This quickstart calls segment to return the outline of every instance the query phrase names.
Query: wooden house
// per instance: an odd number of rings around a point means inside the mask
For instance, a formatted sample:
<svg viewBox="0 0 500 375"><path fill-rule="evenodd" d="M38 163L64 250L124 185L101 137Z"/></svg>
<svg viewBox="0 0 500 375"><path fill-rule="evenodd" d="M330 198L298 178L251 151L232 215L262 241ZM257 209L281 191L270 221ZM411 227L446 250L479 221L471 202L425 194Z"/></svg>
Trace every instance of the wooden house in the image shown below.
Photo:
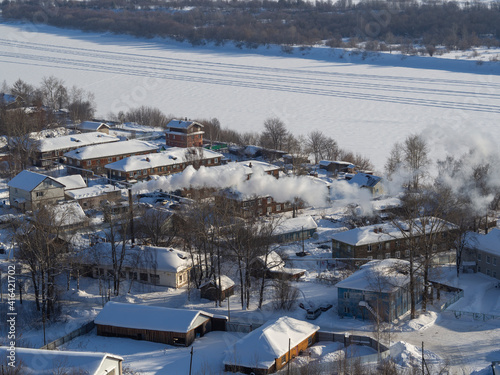
<svg viewBox="0 0 500 375"><path fill-rule="evenodd" d="M168 175L181 172L187 167L191 165L197 169L202 166L209 167L220 165L223 155L209 150L198 148L189 148L191 149L173 147L158 153L135 156L131 156L109 164L105 165L109 179L117 180L136 181L146 179L152 176Z"/></svg>
<svg viewBox="0 0 500 375"><path fill-rule="evenodd" d="M500 229L496 228L490 230L487 234L481 234L473 232L469 232L467 237L466 250L474 255L472 259L475 261L477 271L497 279L500 279Z"/></svg>
<svg viewBox="0 0 500 375"><path fill-rule="evenodd" d="M15 347L16 370L16 374L28 374L45 375L64 374L111 375L123 375L122 366L123 358L113 354L96 352L47 350ZM6 358L10 355L11 349L3 345L0 349L1 358ZM8 370L2 366L2 373L11 374Z"/></svg>
<svg viewBox="0 0 500 375"><path fill-rule="evenodd" d="M167 124L167 128L165 133L166 139L166 145L172 147L190 148L191 147L203 147L203 136L204 132L203 130L204 126L196 121L179 120L173 119Z"/></svg>
<svg viewBox="0 0 500 375"><path fill-rule="evenodd" d="M332 235L332 256L335 258L358 258L367 260L392 258L403 259L407 259L410 255L409 242L412 240L416 242L423 241L425 237L433 236L433 252L444 252L449 250L449 244L447 240L448 235L454 231L456 227L452 224L436 217L423 217L409 222L389 222L385 223L359 227Z"/></svg>
<svg viewBox="0 0 500 375"><path fill-rule="evenodd" d="M384 194L384 188L382 182L382 178L380 177L365 173L356 173L348 182L349 184L356 185L360 188L368 190L372 196L376 197Z"/></svg>
<svg viewBox="0 0 500 375"><path fill-rule="evenodd" d="M48 176L34 172L24 170L8 182L10 206L17 208L23 211L27 211L32 210L42 205L53 204L64 199L64 185L52 178Z"/></svg>
<svg viewBox="0 0 500 375"><path fill-rule="evenodd" d="M384 260L373 260L362 266L352 275L336 284L338 292L338 316L343 317L349 317L390 322L409 311L411 298L408 286L410 281L409 276L409 261L394 259L386 259ZM416 276L416 295L421 297L423 288L421 278Z"/></svg>
<svg viewBox="0 0 500 375"><path fill-rule="evenodd" d="M319 326L285 316L270 321L238 340L227 353L224 361L225 371L251 373L258 375L274 373L286 366L288 362L318 341L318 336Z"/></svg>
<svg viewBox="0 0 500 375"><path fill-rule="evenodd" d="M50 166L55 162L64 162L64 155L68 152L86 146L116 142L118 142L119 138L105 134L101 132L92 132L90 133L69 135L65 136L48 138L44 138L37 141L35 147L34 156L32 161L34 165L41 167L46 167Z"/></svg>
<svg viewBox="0 0 500 375"><path fill-rule="evenodd" d="M272 251L265 255L258 256L251 260L250 265L250 274L255 277L264 277L272 279L297 280L304 275L306 270L302 269L286 267L285 263L279 254L274 251Z"/></svg>
<svg viewBox="0 0 500 375"><path fill-rule="evenodd" d="M218 277L215 281L212 279L206 281L200 285L200 294L201 298L205 298L213 301L218 300L220 292L221 301L233 295L235 285L234 281L227 276L221 274L220 287Z"/></svg>
<svg viewBox="0 0 500 375"><path fill-rule="evenodd" d="M105 123L93 121L84 121L77 125L76 124L76 129L83 133L96 132L101 132L109 135L110 126Z"/></svg>
<svg viewBox="0 0 500 375"><path fill-rule="evenodd" d="M281 222L277 226L274 231L273 236L276 242L282 243L298 241L304 240L312 237L317 230L318 227L315 220L309 215L286 219Z"/></svg>
<svg viewBox="0 0 500 375"><path fill-rule="evenodd" d="M349 162L343 161L334 161L322 160L319 164L319 168L325 170L335 176L339 175L341 173L355 173L356 171L356 166Z"/></svg>
<svg viewBox="0 0 500 375"><path fill-rule="evenodd" d="M123 265L123 269L121 277L122 280L135 281L175 288L179 288L188 284L193 263L188 253L176 249L150 246L136 246L132 248L127 245ZM93 268L92 276L95 278L104 278L111 277L113 270L113 265L111 253L112 249L110 243L97 243L93 248L89 249L87 256L82 259L82 262ZM121 252L121 243L116 251Z"/></svg>
<svg viewBox="0 0 500 375"><path fill-rule="evenodd" d="M226 331L227 316L215 315L198 310L176 309L146 305L108 302L94 321L97 328L97 334L103 336L124 337L161 343L171 345L188 346L192 344L196 337L201 337L212 331Z"/></svg>
<svg viewBox="0 0 500 375"><path fill-rule="evenodd" d="M94 174L102 174L106 173L105 165L113 163L132 156L141 155L145 155L157 152L158 147L151 143L138 140L131 140L129 141L122 141L109 144L96 145L79 148L68 152L64 154L69 173L80 174L84 176L90 176Z"/></svg>

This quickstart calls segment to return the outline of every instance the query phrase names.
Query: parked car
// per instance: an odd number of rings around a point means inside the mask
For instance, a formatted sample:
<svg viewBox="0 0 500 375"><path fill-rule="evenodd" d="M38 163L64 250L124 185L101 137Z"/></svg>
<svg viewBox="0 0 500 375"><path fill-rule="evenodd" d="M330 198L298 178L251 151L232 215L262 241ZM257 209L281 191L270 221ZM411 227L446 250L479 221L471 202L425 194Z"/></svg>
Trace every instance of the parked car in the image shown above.
<svg viewBox="0 0 500 375"><path fill-rule="evenodd" d="M321 314L321 308L317 308L315 309L311 309L307 310L306 315L306 319L310 320L314 320L318 318Z"/></svg>
<svg viewBox="0 0 500 375"><path fill-rule="evenodd" d="M331 307L332 309L332 304L322 304L320 307L321 311L326 312L324 311L328 311Z"/></svg>

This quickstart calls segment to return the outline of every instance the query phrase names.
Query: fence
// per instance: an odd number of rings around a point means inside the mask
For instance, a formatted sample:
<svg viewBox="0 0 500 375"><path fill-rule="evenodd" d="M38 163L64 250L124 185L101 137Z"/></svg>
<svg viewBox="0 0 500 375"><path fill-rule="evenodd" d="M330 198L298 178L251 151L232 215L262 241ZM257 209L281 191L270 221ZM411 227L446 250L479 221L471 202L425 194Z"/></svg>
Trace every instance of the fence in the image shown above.
<svg viewBox="0 0 500 375"><path fill-rule="evenodd" d="M461 290L460 291L453 294L451 298L450 298L445 302L438 305L435 302L434 307L439 310L439 312L443 312L445 310L451 305L458 301L458 300L464 296L464 292L465 291Z"/></svg>
<svg viewBox="0 0 500 375"><path fill-rule="evenodd" d="M226 331L231 332L233 332L248 333L261 326L263 324L258 324L254 323L250 324L233 322L227 322L226 325Z"/></svg>
<svg viewBox="0 0 500 375"><path fill-rule="evenodd" d="M91 331L95 326L95 325L94 321L92 321L88 323L79 328L60 338L47 344L40 348L41 349L50 350L54 350L58 347L71 340L77 337L87 333Z"/></svg>
<svg viewBox="0 0 500 375"><path fill-rule="evenodd" d="M479 321L479 320L483 321L500 319L500 315L489 314L485 313L470 312L455 310L447 310L442 313L445 313L449 316L453 316L457 319L466 318L466 317L470 317L474 320Z"/></svg>
<svg viewBox="0 0 500 375"><path fill-rule="evenodd" d="M370 337L366 336L352 335L340 334L330 332L326 332L320 331L318 334L318 341L330 341L339 342L343 343L344 347L347 347L354 344L357 345L361 345L370 347L378 352L380 349L380 353L372 354L358 357L361 363L367 363L376 362L380 359L386 359L390 354L389 348L376 340Z"/></svg>

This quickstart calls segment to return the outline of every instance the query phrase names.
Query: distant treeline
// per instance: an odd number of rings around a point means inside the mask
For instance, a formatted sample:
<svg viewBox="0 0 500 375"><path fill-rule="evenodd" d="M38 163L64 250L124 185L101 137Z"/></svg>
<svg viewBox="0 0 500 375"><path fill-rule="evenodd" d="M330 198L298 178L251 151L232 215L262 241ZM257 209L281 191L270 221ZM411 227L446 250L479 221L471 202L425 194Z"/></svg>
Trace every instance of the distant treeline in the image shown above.
<svg viewBox="0 0 500 375"><path fill-rule="evenodd" d="M500 3L487 4L471 3L460 5L454 2L418 4L414 2L365 2L353 6L349 0L341 0L335 3L318 1L314 4L308 2L283 0L275 1L228 1L182 0L171 2L112 0L78 1L59 1L42 3L38 1L12 2L4 1L2 5L3 17L7 19L20 19L63 27L76 28L88 31L128 34L140 37L169 37L181 41L187 41L195 45L211 42L221 45L228 42L235 42L239 47L255 48L260 45L274 44L307 46L326 40L328 45L334 47L357 46L359 42L367 42L365 48L371 50L385 50L390 45L400 45L402 49L411 49L414 44L426 46L429 53L433 53L433 46L442 45L451 50L468 48L481 45L498 46L500 33ZM342 42L342 38L351 38L348 45Z"/></svg>

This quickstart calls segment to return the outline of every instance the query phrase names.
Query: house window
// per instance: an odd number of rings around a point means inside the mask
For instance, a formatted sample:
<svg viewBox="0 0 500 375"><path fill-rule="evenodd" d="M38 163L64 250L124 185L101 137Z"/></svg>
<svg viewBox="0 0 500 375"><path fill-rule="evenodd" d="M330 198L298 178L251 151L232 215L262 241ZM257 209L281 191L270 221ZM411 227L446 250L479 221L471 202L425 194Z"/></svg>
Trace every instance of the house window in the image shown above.
<svg viewBox="0 0 500 375"><path fill-rule="evenodd" d="M112 157L108 157L108 161L110 164L113 160Z"/></svg>
<svg viewBox="0 0 500 375"><path fill-rule="evenodd" d="M410 250L405 250L405 257L409 257L410 255Z"/></svg>
<svg viewBox="0 0 500 375"><path fill-rule="evenodd" d="M343 297L344 295L344 299L348 299L349 297L349 292L344 292Z"/></svg>
<svg viewBox="0 0 500 375"><path fill-rule="evenodd" d="M267 203L270 204L272 200L272 198L270 197L267 198Z"/></svg>
<svg viewBox="0 0 500 375"><path fill-rule="evenodd" d="M385 246L386 250L390 250L391 245L390 242L386 242Z"/></svg>
<svg viewBox="0 0 500 375"><path fill-rule="evenodd" d="M367 245L367 252L372 252L372 245L370 244L371 245Z"/></svg>
<svg viewBox="0 0 500 375"><path fill-rule="evenodd" d="M286 362L286 355L284 355L281 360L281 364L285 364Z"/></svg>
<svg viewBox="0 0 500 375"><path fill-rule="evenodd" d="M433 244L432 246L432 250L433 252L437 251L437 244Z"/></svg>
<svg viewBox="0 0 500 375"><path fill-rule="evenodd" d="M382 245L380 242L377 247L379 251L382 250Z"/></svg>
<svg viewBox="0 0 500 375"><path fill-rule="evenodd" d="M486 272L488 276L491 276L491 272L490 269L487 269L487 272Z"/></svg>
<svg viewBox="0 0 500 375"><path fill-rule="evenodd" d="M87 166L91 166L91 162L92 164L91 160L88 160L87 162Z"/></svg>
<svg viewBox="0 0 500 375"><path fill-rule="evenodd" d="M137 272L134 272L130 271L129 274L129 279L132 280L137 280Z"/></svg>
<svg viewBox="0 0 500 375"><path fill-rule="evenodd" d="M344 307L344 313L348 314L349 312L350 314L350 310L349 307L345 306Z"/></svg>
<svg viewBox="0 0 500 375"><path fill-rule="evenodd" d="M36 192L36 197L43 197L44 196L44 192Z"/></svg>
<svg viewBox="0 0 500 375"><path fill-rule="evenodd" d="M182 283L183 281L183 275L181 275L183 274L179 275L179 283Z"/></svg>
<svg viewBox="0 0 500 375"><path fill-rule="evenodd" d="M481 267L479 265L477 270L479 271L477 272L481 272Z"/></svg>
<svg viewBox="0 0 500 375"><path fill-rule="evenodd" d="M385 259L389 259L391 255L390 253L385 253Z"/></svg>
<svg viewBox="0 0 500 375"><path fill-rule="evenodd" d="M397 258L400 258L401 256L400 251L396 251L395 253L395 257Z"/></svg>
<svg viewBox="0 0 500 375"><path fill-rule="evenodd" d="M491 258L488 254L486 257L486 263L489 264L491 263Z"/></svg>
<svg viewBox="0 0 500 375"><path fill-rule="evenodd" d="M347 247L347 252L351 253L349 252L351 252L351 247L349 244Z"/></svg>
<svg viewBox="0 0 500 375"><path fill-rule="evenodd" d="M277 205L276 207L276 211L281 211L281 205Z"/></svg>
<svg viewBox="0 0 500 375"><path fill-rule="evenodd" d="M497 258L495 257L493 257L493 265L495 265L496 267L497 263Z"/></svg>
<svg viewBox="0 0 500 375"><path fill-rule="evenodd" d="M482 259L482 254L480 253L478 253L477 256L478 261L481 261Z"/></svg>
<svg viewBox="0 0 500 375"><path fill-rule="evenodd" d="M311 346L313 343L313 338L311 335L308 339L308 346Z"/></svg>
<svg viewBox="0 0 500 375"><path fill-rule="evenodd" d="M155 285L159 284L160 279L159 275L155 274L149 274L151 282Z"/></svg>
<svg viewBox="0 0 500 375"><path fill-rule="evenodd" d="M373 256L367 256L367 259L372 260L373 260Z"/></svg>
<svg viewBox="0 0 500 375"><path fill-rule="evenodd" d="M267 207L267 213L271 213L272 211L272 207Z"/></svg>
<svg viewBox="0 0 500 375"><path fill-rule="evenodd" d="M147 170L146 169L142 171L143 176L144 175L147 175Z"/></svg>
<svg viewBox="0 0 500 375"><path fill-rule="evenodd" d="M140 280L143 281L147 282L148 280L148 274L146 273L140 273Z"/></svg>

